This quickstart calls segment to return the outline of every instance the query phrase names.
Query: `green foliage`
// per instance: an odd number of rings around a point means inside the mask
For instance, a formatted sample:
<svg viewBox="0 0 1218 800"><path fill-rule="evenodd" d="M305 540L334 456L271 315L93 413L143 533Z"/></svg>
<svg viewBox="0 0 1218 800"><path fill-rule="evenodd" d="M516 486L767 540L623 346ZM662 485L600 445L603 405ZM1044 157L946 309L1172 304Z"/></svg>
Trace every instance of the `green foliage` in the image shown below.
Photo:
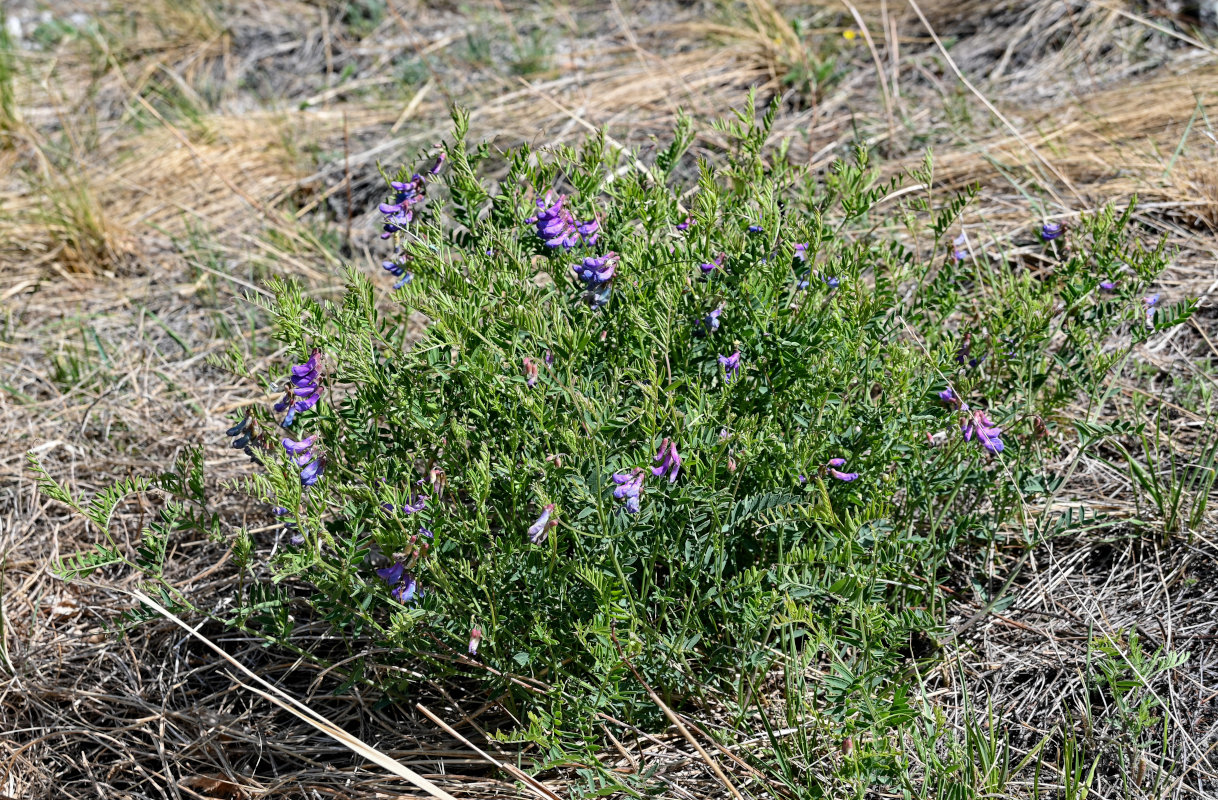
<svg viewBox="0 0 1218 800"><path fill-rule="evenodd" d="M1029 541L1092 523L1085 515L1031 519L1029 502L1052 497L1062 480L1045 466L1073 429L1060 424L1067 403L1100 401L1145 317L1139 295L1165 263L1162 248L1145 248L1127 230L1130 213L1100 212L1070 231L1070 247L1047 272L940 255L966 199L886 201L902 182L879 182L864 153L831 169L823 183L767 144L776 106L760 116L744 112L718 126L731 149L692 165L683 155L694 137L688 119L648 166L599 135L580 147L508 151L500 180L488 179L489 148L465 143L468 116L457 111L444 169L395 243L415 277L389 298L354 268L340 300L315 300L290 281L271 280L272 299L256 299L275 319L275 335L298 364L317 351L321 401L297 414L290 437L315 436L314 462L325 466L314 486L269 432L279 422L269 407L253 409L259 471L238 489L276 509L285 525L266 564L252 530L231 537L243 593L229 622L288 644L299 613L326 620L351 648L350 679L366 674L363 652L397 668L390 694L408 691L415 676L464 677L506 704L523 724L500 737L538 743L542 760L561 761L614 719L654 729L667 723L634 670L672 707L716 704L767 730L772 761L762 766L795 792L817 793L806 766L846 734L857 743L843 773L861 785L899 782L907 764L892 735L926 717L911 689L914 645L933 652L941 579L952 547L989 541L1003 526L1020 525ZM203 491L201 457L194 456L155 485L172 497L131 566L155 579L174 530L218 531ZM599 242L572 250L546 247L526 218L555 190L576 219L599 221ZM615 477L650 468L665 442L679 449L683 465L673 481L646 472L636 514L614 495ZM996 456L960 435L965 410L937 396L948 389L1003 427L1004 449ZM613 252L619 259L605 306L593 309L572 264ZM125 483L84 507L44 474L43 491L89 515L150 484ZM418 580L418 594L394 596L377 572L396 559ZM785 704L777 713L758 699L777 671L785 682ZM621 787L600 772L585 776L589 795ZM908 243L929 233L935 256L923 260ZM996 763L968 779L980 789L993 785ZM964 748L1003 749L976 730ZM1098 283L1120 271L1121 291L1103 295ZM465 655L473 628L483 633L477 660ZM739 352L739 373L727 374L720 358ZM99 547L97 567L126 558ZM908 220L910 237L884 226L891 219ZM814 684L805 675L818 662L830 671ZM534 525L551 504L555 528Z"/></svg>

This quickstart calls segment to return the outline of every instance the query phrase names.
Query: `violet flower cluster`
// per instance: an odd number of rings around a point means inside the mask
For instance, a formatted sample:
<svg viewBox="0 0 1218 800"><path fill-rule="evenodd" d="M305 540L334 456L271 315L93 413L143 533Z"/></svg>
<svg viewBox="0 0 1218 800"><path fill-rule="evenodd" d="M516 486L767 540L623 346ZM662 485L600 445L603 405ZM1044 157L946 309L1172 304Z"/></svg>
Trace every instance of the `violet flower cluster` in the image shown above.
<svg viewBox="0 0 1218 800"><path fill-rule="evenodd" d="M281 400L275 404L274 409L277 413L288 412L281 424L285 428L290 427L297 413L309 410L315 406L320 398L318 362L320 351L315 348L306 362L292 367L288 385Z"/></svg>
<svg viewBox="0 0 1218 800"><path fill-rule="evenodd" d="M837 468L846 466L846 458L836 457L829 460L826 465L826 470L829 475L838 480L846 482L854 481L860 477L860 473L856 472L842 472Z"/></svg>
<svg viewBox="0 0 1218 800"><path fill-rule="evenodd" d="M961 427L965 440L970 442L975 436L982 448L993 454L1001 453L1004 449L1004 444L1001 438L1002 430L993 423L984 410L972 410L967 417L961 422Z"/></svg>
<svg viewBox="0 0 1218 800"><path fill-rule="evenodd" d="M383 579L390 587L390 594L395 600L404 605L414 600L422 594L416 577L411 573L407 571L402 561L398 560L390 566L376 570L377 575Z"/></svg>
<svg viewBox="0 0 1218 800"><path fill-rule="evenodd" d="M735 379L739 371L741 356L741 352L738 349L729 356L718 355L718 362L724 367L726 380L730 383Z"/></svg>
<svg viewBox="0 0 1218 800"><path fill-rule="evenodd" d="M310 487L317 483L324 468L324 459L312 451L318 435L314 434L297 442L287 438L282 439L282 445L287 453L301 470L299 477L302 487Z"/></svg>
<svg viewBox="0 0 1218 800"><path fill-rule="evenodd" d="M580 245L589 246L595 245L598 239L599 224L596 220L578 221L569 209L565 207L566 195L559 194L555 201L553 193L547 192L545 198L536 200L538 211L536 215L527 219L526 223L535 225L537 234L547 248L561 248L568 250Z"/></svg>
<svg viewBox="0 0 1218 800"><path fill-rule="evenodd" d="M640 498L646 474L642 468L636 468L627 473L617 473L612 476L612 480L618 485L614 490L613 494L616 499L625 500L625 509L627 513L636 514L640 512Z"/></svg>
<svg viewBox="0 0 1218 800"><path fill-rule="evenodd" d="M527 532L530 542L536 545L542 544L546 541L549 530L557 525L557 521L551 519L555 506L552 502L544 507L542 513L536 521L529 528Z"/></svg>
<svg viewBox="0 0 1218 800"><path fill-rule="evenodd" d="M577 278L583 282L585 287L583 298L593 310L601 308L608 302L611 291L611 282L615 274L619 261L618 255L611 251L601 256L589 256L584 258L580 264L573 265L572 269Z"/></svg>

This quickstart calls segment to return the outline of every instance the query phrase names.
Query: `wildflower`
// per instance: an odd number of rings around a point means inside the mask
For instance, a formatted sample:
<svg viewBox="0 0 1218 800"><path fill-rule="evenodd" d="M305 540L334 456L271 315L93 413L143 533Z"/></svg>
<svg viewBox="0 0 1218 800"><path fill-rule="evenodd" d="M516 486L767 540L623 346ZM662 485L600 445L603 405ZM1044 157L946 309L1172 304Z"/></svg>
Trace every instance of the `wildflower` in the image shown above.
<svg viewBox="0 0 1218 800"><path fill-rule="evenodd" d="M704 275L708 275L717 269L722 267L724 258L726 254L721 252L710 262L705 262L700 265L700 269Z"/></svg>
<svg viewBox="0 0 1218 800"><path fill-rule="evenodd" d="M687 216L684 221L676 225L677 230L684 231L688 229L692 224L692 217Z"/></svg>
<svg viewBox="0 0 1218 800"><path fill-rule="evenodd" d="M537 234L548 248L557 248L570 249L581 243L588 246L596 245L599 223L595 220L584 222L577 221L565 205L566 197L560 193L552 204L552 193L547 192L545 198L536 200L538 213L525 221L535 226Z"/></svg>
<svg viewBox="0 0 1218 800"><path fill-rule="evenodd" d="M544 354L543 361L547 367L551 367L554 361L554 357L551 351L547 349Z"/></svg>
<svg viewBox="0 0 1218 800"><path fill-rule="evenodd" d="M1159 294L1158 293L1145 297L1143 300L1146 316L1146 328L1153 328L1153 320L1155 312L1155 308L1159 300Z"/></svg>
<svg viewBox="0 0 1218 800"><path fill-rule="evenodd" d="M584 258L581 264L571 266L578 278L588 285L597 285L605 283L613 278L619 260L617 254L611 251L602 256L591 256Z"/></svg>
<svg viewBox="0 0 1218 800"><path fill-rule="evenodd" d="M719 318L724 310L721 305L708 313L703 319L699 320L699 327L694 331L698 335L704 335L718 331L720 324Z"/></svg>
<svg viewBox="0 0 1218 800"><path fill-rule="evenodd" d="M292 532L289 540L289 544L296 547L302 546L305 542L305 538L302 532L298 530L293 526L289 526L286 530L290 530Z"/></svg>
<svg viewBox="0 0 1218 800"><path fill-rule="evenodd" d="M1058 238L1064 233L1065 229L1063 225L1058 223L1048 222L1043 225L1040 232L1042 240L1046 242L1054 240Z"/></svg>
<svg viewBox="0 0 1218 800"><path fill-rule="evenodd" d="M860 477L860 473L854 472L841 472L836 468L845 466L846 462L844 458L837 457L829 460L826 465L826 469L829 475L838 480L846 482L853 481Z"/></svg>
<svg viewBox="0 0 1218 800"><path fill-rule="evenodd" d="M643 468L637 468L628 473L616 473L612 476L612 480L619 485L614 490L613 494L616 499L625 499L625 508L628 514L639 514L640 506L640 496L643 486L645 475Z"/></svg>
<svg viewBox="0 0 1218 800"><path fill-rule="evenodd" d="M476 657L483 634L479 628L472 628L469 635L468 652L471 657Z"/></svg>
<svg viewBox="0 0 1218 800"><path fill-rule="evenodd" d="M300 480L303 487L311 487L317 483L324 468L324 459L318 458L304 465L300 475Z"/></svg>
<svg viewBox="0 0 1218 800"><path fill-rule="evenodd" d="M319 350L315 348L306 362L292 367L289 382L284 395L273 407L276 412L289 411L281 423L285 428L290 426L297 412L307 411L317 404L320 397L318 362Z"/></svg>
<svg viewBox="0 0 1218 800"><path fill-rule="evenodd" d="M436 161L429 171L429 174L434 176L439 174L444 164L447 157L447 153L442 151L437 154Z"/></svg>
<svg viewBox="0 0 1218 800"><path fill-rule="evenodd" d="M414 212L413 207L424 199L425 179L415 173L408 182L392 181L389 186L396 192L393 202L379 204L379 210L385 217L381 239L388 239L395 233L406 230L406 226L413 222Z"/></svg>
<svg viewBox="0 0 1218 800"><path fill-rule="evenodd" d="M963 404L961 400L951 387L937 393L940 400L950 407L955 408L963 408L967 411L967 406Z"/></svg>
<svg viewBox="0 0 1218 800"><path fill-rule="evenodd" d="M951 255L957 263L968 257L969 253L966 246L967 240L965 233L961 233L959 236L953 239L951 251Z"/></svg>
<svg viewBox="0 0 1218 800"><path fill-rule="evenodd" d="M272 508L273 514L277 516L283 516L289 514L289 509L285 507L280 506L276 506Z"/></svg>
<svg viewBox="0 0 1218 800"><path fill-rule="evenodd" d="M807 258L807 250L808 246L807 243L796 243L794 246L794 257L802 262L806 262Z"/></svg>
<svg viewBox="0 0 1218 800"><path fill-rule="evenodd" d="M764 232L764 228L759 225L750 225L747 230L751 234L759 234Z"/></svg>
<svg viewBox="0 0 1218 800"><path fill-rule="evenodd" d="M255 424L250 416L246 416L232 427L226 430L226 435L234 438L230 445L233 449L242 450L249 458L251 462L260 465L263 463L255 452L254 446L264 449L262 438L258 432Z"/></svg>
<svg viewBox="0 0 1218 800"><path fill-rule="evenodd" d="M550 519L556 505L552 503L544 506L542 513L527 532L530 540L533 544L538 545L545 542L549 528L556 526L557 522Z"/></svg>
<svg viewBox="0 0 1218 800"><path fill-rule="evenodd" d="M660 477L667 471L670 484L676 481L682 463L675 441L665 438L653 460L660 465L651 469L653 476Z"/></svg>
<svg viewBox="0 0 1218 800"><path fill-rule="evenodd" d="M524 372L526 379L526 386L530 388L534 387L537 381L539 372L537 364L530 357L526 356L522 358Z"/></svg>
<svg viewBox="0 0 1218 800"><path fill-rule="evenodd" d="M426 506L428 496L420 493L413 504L409 502L409 497L402 508L403 512L408 515L416 513L423 510Z"/></svg>
<svg viewBox="0 0 1218 800"><path fill-rule="evenodd" d="M395 256L395 260L387 260L382 262L382 268L399 279L392 287L395 291L413 280L413 274L405 270L409 257L403 254Z"/></svg>
<svg viewBox="0 0 1218 800"><path fill-rule="evenodd" d="M390 587L390 594L398 603L407 604L421 594L417 580L411 573L407 572L403 563L399 560L390 566L376 570L377 575L383 579Z"/></svg>
<svg viewBox="0 0 1218 800"><path fill-rule="evenodd" d="M724 367L727 381L730 382L735 379L739 369L741 356L740 350L737 350L729 356L718 355L718 362Z"/></svg>
<svg viewBox="0 0 1218 800"><path fill-rule="evenodd" d="M998 428L983 410L978 409L972 412L960 425L966 441L971 441L975 434L980 445L989 452L996 454L1003 452L1004 444L1000 438L1002 430Z"/></svg>
<svg viewBox="0 0 1218 800"><path fill-rule="evenodd" d="M821 275L821 280L831 289L836 289L840 284L840 280L838 277Z"/></svg>
<svg viewBox="0 0 1218 800"><path fill-rule="evenodd" d="M1115 291L1117 285L1115 281L1105 281L1099 282L1099 288L1103 291L1107 292L1111 292Z"/></svg>

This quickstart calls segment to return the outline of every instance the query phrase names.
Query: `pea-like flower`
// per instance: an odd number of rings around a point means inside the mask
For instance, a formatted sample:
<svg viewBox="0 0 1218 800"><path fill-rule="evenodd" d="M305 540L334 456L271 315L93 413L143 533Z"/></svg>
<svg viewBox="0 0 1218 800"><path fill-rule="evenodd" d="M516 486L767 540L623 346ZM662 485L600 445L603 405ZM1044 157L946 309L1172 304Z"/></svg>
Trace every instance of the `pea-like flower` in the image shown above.
<svg viewBox="0 0 1218 800"><path fill-rule="evenodd" d="M938 396L941 401L948 406L955 409L962 408L967 411L967 405L963 403L961 399L950 386L946 389L938 392Z"/></svg>
<svg viewBox="0 0 1218 800"><path fill-rule="evenodd" d="M538 379L539 369L536 363L531 357L525 356L522 360L524 374L526 378L526 386L530 388L535 386Z"/></svg>
<svg viewBox="0 0 1218 800"><path fill-rule="evenodd" d="M303 487L311 487L317 483L324 468L324 458L316 458L304 466L300 474L300 480Z"/></svg>
<svg viewBox="0 0 1218 800"><path fill-rule="evenodd" d="M682 231L686 231L691 226L693 222L692 217L687 216L684 221L676 225L677 230Z"/></svg>
<svg viewBox="0 0 1218 800"><path fill-rule="evenodd" d="M575 219L570 210L565 207L566 197L560 193L555 201L552 193L547 192L545 198L536 200L538 211L536 215L527 219L526 223L535 225L537 234L548 248L561 248L569 250L579 245L594 246L598 238L599 223L595 220L581 222Z"/></svg>
<svg viewBox="0 0 1218 800"><path fill-rule="evenodd" d="M751 234L759 234L764 232L763 226L759 225L749 225L747 231Z"/></svg>
<svg viewBox="0 0 1218 800"><path fill-rule="evenodd" d="M838 480L846 482L854 481L860 477L860 473L854 472L845 472L839 471L838 467L844 467L846 463L846 459L838 457L829 460L826 465L826 470L829 475Z"/></svg>
<svg viewBox="0 0 1218 800"><path fill-rule="evenodd" d="M425 179L416 173L408 182L393 181L389 184L396 194L392 202L379 204L379 210L385 217L381 239L388 239L396 233L406 230L408 225L414 220L414 206L424 199Z"/></svg>
<svg viewBox="0 0 1218 800"><path fill-rule="evenodd" d="M421 593L417 580L414 575L406 571L405 565L399 560L390 566L376 570L377 575L383 579L390 587L390 594L398 602L404 605L416 599Z"/></svg>
<svg viewBox="0 0 1218 800"><path fill-rule="evenodd" d="M398 289L413 280L413 274L406 269L408 257L403 254L395 256L394 260L387 260L382 262L382 268L392 275L400 279L392 285L394 290Z"/></svg>
<svg viewBox="0 0 1218 800"><path fill-rule="evenodd" d="M986 450L994 454L1001 453L1004 449L1004 444L1000 437L1002 430L993 423L984 410L977 409L971 412L961 424L962 431L966 441L971 441L975 435L979 444Z"/></svg>
<svg viewBox="0 0 1218 800"><path fill-rule="evenodd" d="M710 262L705 262L700 265L700 269L704 275L708 275L717 269L722 268L724 259L726 254L721 252Z"/></svg>
<svg viewBox="0 0 1218 800"><path fill-rule="evenodd" d="M1106 280L1099 283L1099 287L1102 291L1109 292L1114 292L1117 287L1116 281Z"/></svg>
<svg viewBox="0 0 1218 800"><path fill-rule="evenodd" d="M740 365L741 356L741 352L737 350L729 356L718 355L718 362L724 367L727 381L730 382L734 380L738 373Z"/></svg>
<svg viewBox="0 0 1218 800"><path fill-rule="evenodd" d="M1153 328L1153 321L1155 313L1155 308L1157 305L1160 297L1158 293L1145 297L1143 301L1146 317L1146 328Z"/></svg>
<svg viewBox="0 0 1218 800"><path fill-rule="evenodd" d="M285 428L291 425L297 412L307 411L317 404L320 397L318 362L319 350L315 348L306 362L292 367L288 385L282 398L274 407L275 412L289 411L281 423Z"/></svg>
<svg viewBox="0 0 1218 800"><path fill-rule="evenodd" d="M794 246L794 257L801 262L806 262L808 245L807 243L796 243Z"/></svg>
<svg viewBox="0 0 1218 800"><path fill-rule="evenodd" d="M572 266L572 270L581 281L590 286L603 284L611 280L614 276L619 259L616 253L610 252L602 256L591 256L584 258L580 264Z"/></svg>
<svg viewBox="0 0 1218 800"><path fill-rule="evenodd" d="M1046 242L1054 240L1058 238L1064 233L1065 229L1064 225L1052 222L1049 222L1042 225L1040 233L1042 240Z"/></svg>
<svg viewBox="0 0 1218 800"><path fill-rule="evenodd" d="M471 657L476 657L483 635L480 629L475 627L471 629L469 636L468 648L468 652Z"/></svg>
<svg viewBox="0 0 1218 800"><path fill-rule="evenodd" d="M682 461L677 449L676 442L666 437L662 442L658 451L653 460L660 465L651 469L653 476L660 477L667 472L670 484L676 481L681 467Z"/></svg>
<svg viewBox="0 0 1218 800"><path fill-rule="evenodd" d="M956 262L962 261L970 255L967 246L967 239L966 234L962 233L954 239L950 248L952 257Z"/></svg>
<svg viewBox="0 0 1218 800"><path fill-rule="evenodd" d="M720 322L719 318L724 310L721 305L708 313L705 317L698 321L698 325L695 329L695 334L701 336L713 333L719 330L720 326Z"/></svg>
<svg viewBox="0 0 1218 800"><path fill-rule="evenodd" d="M611 479L618 485L614 490L613 494L616 499L625 500L625 510L632 515L640 512L640 497L646 472L641 468L637 468L627 473L615 473Z"/></svg>
<svg viewBox="0 0 1218 800"><path fill-rule="evenodd" d="M551 516L556 506L552 503L544 506L542 513L532 526L527 531L530 542L536 545L544 543L547 537L549 529L557 525L557 522L551 520Z"/></svg>

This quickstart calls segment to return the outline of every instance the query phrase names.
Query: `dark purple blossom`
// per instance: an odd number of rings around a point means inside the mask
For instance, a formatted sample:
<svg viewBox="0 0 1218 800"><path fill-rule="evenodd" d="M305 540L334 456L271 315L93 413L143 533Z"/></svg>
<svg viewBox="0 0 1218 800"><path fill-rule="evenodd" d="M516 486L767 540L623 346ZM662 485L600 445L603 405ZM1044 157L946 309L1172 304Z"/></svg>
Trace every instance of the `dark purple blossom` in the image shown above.
<svg viewBox="0 0 1218 800"><path fill-rule="evenodd" d="M573 273L585 284L584 300L595 310L605 305L608 301L611 291L611 283L620 260L616 253L610 252L602 256L590 256L583 259L581 263L572 267Z"/></svg>
<svg viewBox="0 0 1218 800"><path fill-rule="evenodd" d="M543 361L547 367L551 367L554 361L554 357L551 351L547 349L544 354Z"/></svg>
<svg viewBox="0 0 1218 800"><path fill-rule="evenodd" d="M856 472L842 472L836 468L845 466L846 462L844 458L837 457L829 460L826 465L826 470L829 475L838 480L848 482L856 480L861 475Z"/></svg>
<svg viewBox="0 0 1218 800"><path fill-rule="evenodd" d="M307 411L317 404L320 397L318 362L319 350L314 349L310 357L305 363L292 367L288 385L282 398L274 407L275 412L289 411L281 424L285 428L290 426L297 412Z"/></svg>
<svg viewBox="0 0 1218 800"><path fill-rule="evenodd" d="M385 217L381 239L388 239L396 233L405 231L414 218L414 206L424 199L425 179L415 173L409 181L393 181L389 184L396 194L392 202L379 204L379 210Z"/></svg>
<svg viewBox="0 0 1218 800"><path fill-rule="evenodd" d="M1052 241L1060 237L1065 232L1065 228L1062 224L1051 222L1043 224L1040 233L1042 240L1047 242Z"/></svg>
<svg viewBox="0 0 1218 800"><path fill-rule="evenodd" d="M708 275L717 269L722 268L726 253L720 253L710 262L705 262L700 265L700 269L704 275Z"/></svg>
<svg viewBox="0 0 1218 800"><path fill-rule="evenodd" d="M660 465L651 469L653 476L660 477L667 472L670 484L675 482L678 476L682 462L675 441L665 438L653 460Z"/></svg>
<svg viewBox="0 0 1218 800"><path fill-rule="evenodd" d="M687 216L684 221L676 225L677 230L682 231L686 231L692 224L692 217Z"/></svg>
<svg viewBox="0 0 1218 800"><path fill-rule="evenodd" d="M527 219L526 223L535 225L537 234L543 241L546 247L570 249L579 245L594 246L598 238L599 223L595 220L581 222L575 218L569 209L565 207L566 196L559 194L554 202L552 193L547 192L545 198L536 200L538 211L536 215Z"/></svg>
<svg viewBox="0 0 1218 800"><path fill-rule="evenodd" d="M957 396L952 388L950 387L942 391L938 392L938 396L942 402L949 406L949 407L956 408L960 407L962 403L961 399Z"/></svg>
<svg viewBox="0 0 1218 800"><path fill-rule="evenodd" d="M830 289L836 289L840 284L840 278L833 276L820 275L821 279Z"/></svg>
<svg viewBox="0 0 1218 800"><path fill-rule="evenodd" d="M310 487L316 484L319 479L324 467L324 458L316 458L304 466L300 474L300 480L303 487Z"/></svg>
<svg viewBox="0 0 1218 800"><path fill-rule="evenodd" d="M430 175L435 176L439 174L446 160L447 156L446 152L441 151L437 154L435 163L433 165L429 170Z"/></svg>
<svg viewBox="0 0 1218 800"><path fill-rule="evenodd" d="M400 603L407 604L421 594L417 579L405 569L404 564L400 561L396 561L391 566L375 570L377 574L389 585L391 596Z"/></svg>
<svg viewBox="0 0 1218 800"><path fill-rule="evenodd" d="M1113 292L1116 290L1117 286L1116 282L1108 280L1099 282L1099 287L1102 291L1109 292Z"/></svg>
<svg viewBox="0 0 1218 800"><path fill-rule="evenodd" d="M646 472L641 468L635 468L629 473L615 473L611 479L618 485L614 490L613 494L616 499L625 500L625 508L628 514L637 514L640 510L640 497Z"/></svg>
<svg viewBox="0 0 1218 800"><path fill-rule="evenodd" d="M718 355L718 362L724 367L727 381L730 382L736 378L739 369L741 357L741 352L737 350L729 356Z"/></svg>
<svg viewBox="0 0 1218 800"><path fill-rule="evenodd" d="M527 531L530 542L536 545L544 543L550 528L555 526L557 522L551 520L551 516L556 506L552 502L544 507L541 515Z"/></svg>
<svg viewBox="0 0 1218 800"><path fill-rule="evenodd" d="M757 225L750 225L747 230L751 234L759 234L764 232L763 226Z"/></svg>
<svg viewBox="0 0 1218 800"><path fill-rule="evenodd" d="M986 450L994 454L1001 453L1005 447L1000 437L1002 430L993 423L984 410L979 409L971 412L961 425L965 440L970 442L975 435L979 443Z"/></svg>
<svg viewBox="0 0 1218 800"><path fill-rule="evenodd" d="M723 311L723 307L721 306L709 312L703 319L698 321L699 326L694 332L699 335L704 335L716 332L720 326L720 322L719 318Z"/></svg>

